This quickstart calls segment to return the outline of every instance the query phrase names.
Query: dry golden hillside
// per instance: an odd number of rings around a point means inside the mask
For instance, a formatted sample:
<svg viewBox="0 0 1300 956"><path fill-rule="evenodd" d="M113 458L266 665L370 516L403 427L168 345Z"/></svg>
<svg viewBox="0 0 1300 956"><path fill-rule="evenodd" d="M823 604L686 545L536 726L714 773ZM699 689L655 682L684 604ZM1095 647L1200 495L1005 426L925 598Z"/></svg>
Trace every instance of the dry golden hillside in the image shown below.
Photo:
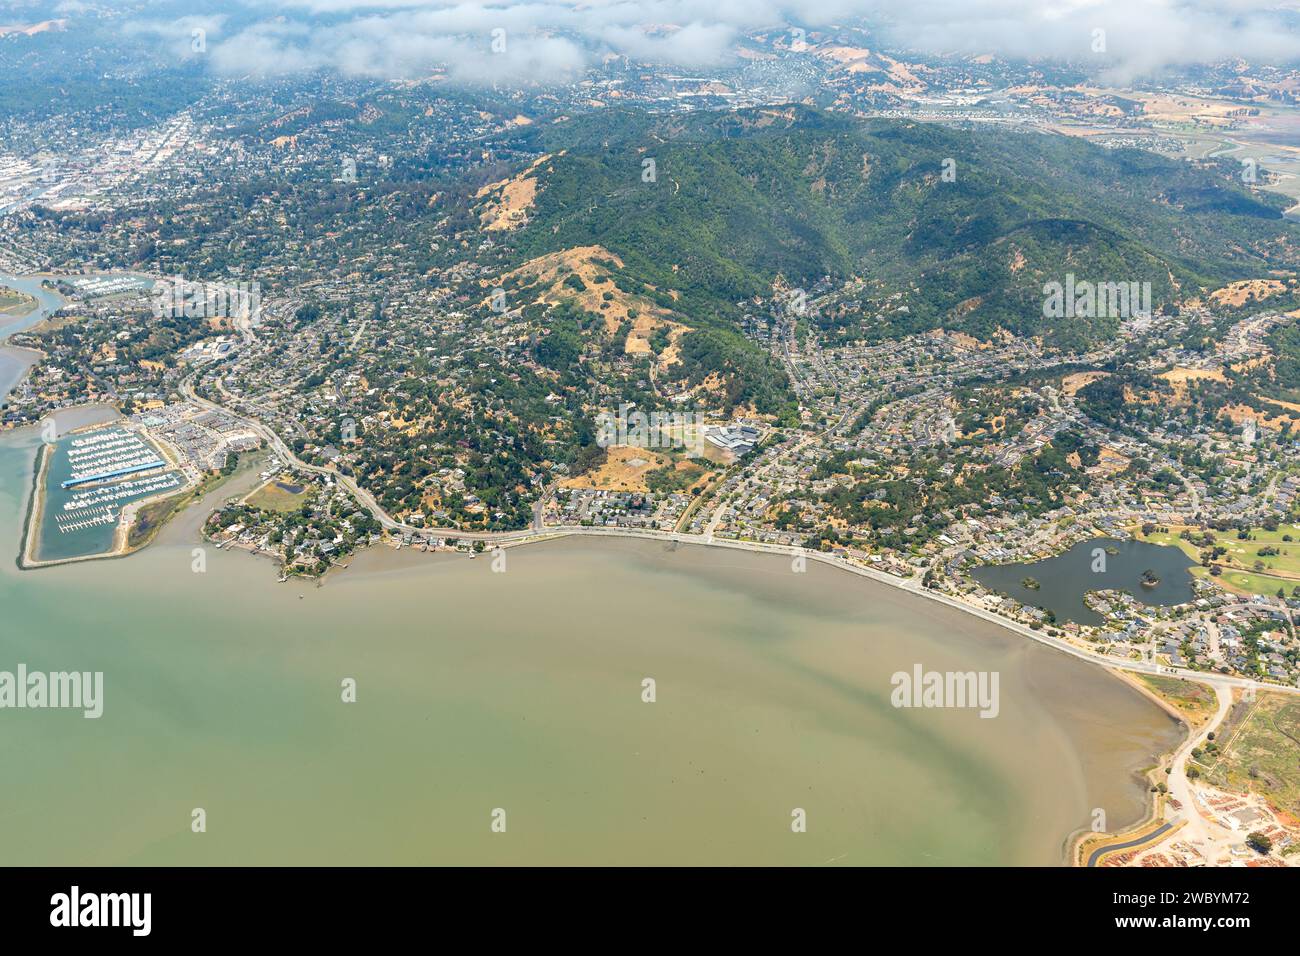
<svg viewBox="0 0 1300 956"><path fill-rule="evenodd" d="M503 279L527 290L530 300L545 304L556 304L563 301L573 302L586 311L601 316L607 333L613 335L626 320L632 324L624 351L632 355L651 353L650 336L660 327L668 331L670 345L662 353L660 367L675 363L677 340L691 328L678 321L675 314L644 296L622 291L613 280L614 270L623 269L624 261L603 246L592 245L571 248L532 259L506 275ZM576 276L585 288L579 289L567 281Z"/></svg>

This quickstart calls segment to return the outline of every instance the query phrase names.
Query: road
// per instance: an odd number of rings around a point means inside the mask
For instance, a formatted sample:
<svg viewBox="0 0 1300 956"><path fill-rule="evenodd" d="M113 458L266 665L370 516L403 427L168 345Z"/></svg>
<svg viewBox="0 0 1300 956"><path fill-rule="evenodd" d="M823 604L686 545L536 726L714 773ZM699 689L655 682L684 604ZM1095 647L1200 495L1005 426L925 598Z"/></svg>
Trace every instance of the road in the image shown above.
<svg viewBox="0 0 1300 956"><path fill-rule="evenodd" d="M1176 472L1179 478L1189 495L1191 512L1194 516L1200 512L1200 506L1199 493L1190 479L1184 474L1180 472Z"/></svg>
<svg viewBox="0 0 1300 956"><path fill-rule="evenodd" d="M1189 737L1173 755L1167 782L1169 794L1181 804L1181 808L1175 811L1176 816L1186 821L1186 825L1180 834L1180 838L1201 849L1208 859L1214 855L1207 849L1231 839L1231 833L1203 816L1199 810L1197 801L1186 773L1188 760L1193 749L1202 746L1207 740L1209 734L1219 728L1231 708L1232 698L1230 690L1221 684L1213 684L1218 704L1214 718L1206 723L1203 728Z"/></svg>
<svg viewBox="0 0 1300 956"><path fill-rule="evenodd" d="M1123 843L1099 846L1091 852L1085 865L1089 867L1095 867L1101 858L1106 855L1138 847L1156 843L1169 831L1173 828L1173 824L1166 822L1150 833Z"/></svg>
<svg viewBox="0 0 1300 956"><path fill-rule="evenodd" d="M704 543L713 543L715 532L722 521L729 501L741 496L741 491L754 487L757 480L775 466L788 455L797 454L810 444L821 439L842 427L856 409L851 408L845 411L836 422L820 432L806 436L801 440L779 451L768 461L758 466L748 479L731 495L720 500L703 535Z"/></svg>

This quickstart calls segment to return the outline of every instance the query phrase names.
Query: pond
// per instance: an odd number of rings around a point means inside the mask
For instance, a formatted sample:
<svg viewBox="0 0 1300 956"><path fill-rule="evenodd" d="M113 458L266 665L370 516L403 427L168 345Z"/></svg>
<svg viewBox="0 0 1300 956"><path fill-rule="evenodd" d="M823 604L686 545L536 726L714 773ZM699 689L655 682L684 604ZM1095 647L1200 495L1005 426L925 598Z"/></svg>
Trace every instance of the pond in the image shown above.
<svg viewBox="0 0 1300 956"><path fill-rule="evenodd" d="M1060 622L1070 621L1083 625L1103 625L1105 620L1085 606L1084 597L1090 591L1110 589L1125 591L1146 605L1168 606L1186 603L1195 598L1189 568L1196 565L1184 552L1175 547L1109 538L1096 538L1076 544L1062 555L1036 562L1000 565L986 565L972 569L971 576L986 588L1005 594L1029 606L1036 606L1052 611ZM1153 587L1143 586L1142 577L1147 569L1154 572L1159 581ZM1027 582L1037 582L1038 587L1027 586Z"/></svg>

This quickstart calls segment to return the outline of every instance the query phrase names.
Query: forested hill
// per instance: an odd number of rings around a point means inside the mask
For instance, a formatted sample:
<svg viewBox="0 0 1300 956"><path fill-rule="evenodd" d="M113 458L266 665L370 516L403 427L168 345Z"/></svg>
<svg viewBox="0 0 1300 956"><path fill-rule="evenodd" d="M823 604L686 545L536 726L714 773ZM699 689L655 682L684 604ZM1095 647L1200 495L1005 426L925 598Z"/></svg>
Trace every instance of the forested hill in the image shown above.
<svg viewBox="0 0 1300 956"><path fill-rule="evenodd" d="M742 299L770 296L776 277L808 289L821 278L866 280L858 295L820 320L832 336L873 338L943 326L985 337L1000 329L1074 346L1107 336L1114 327L1108 319L1043 318L1043 284L1072 274L1082 282L1150 282L1156 308L1196 295L1200 288L1300 265L1300 227L1281 218L1285 200L1243 185L1233 162L1195 164L1136 150L1108 150L1074 138L990 126L967 130L909 121L857 120L797 106L668 116L613 112L531 128L523 135L552 158L537 172L536 194L527 225L504 237L518 261L577 246L600 245L623 259L626 273L657 289L675 292L674 308L698 327L724 326L740 315Z"/></svg>

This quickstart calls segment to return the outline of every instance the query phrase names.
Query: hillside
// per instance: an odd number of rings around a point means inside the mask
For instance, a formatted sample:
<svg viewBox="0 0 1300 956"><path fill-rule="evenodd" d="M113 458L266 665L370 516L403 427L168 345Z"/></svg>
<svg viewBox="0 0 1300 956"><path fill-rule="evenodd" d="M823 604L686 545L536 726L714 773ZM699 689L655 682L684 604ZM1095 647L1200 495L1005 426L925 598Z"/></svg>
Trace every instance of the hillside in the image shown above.
<svg viewBox="0 0 1300 956"><path fill-rule="evenodd" d="M1244 188L1233 165L1191 164L1136 150L1108 151L1077 139L997 128L962 130L907 121L859 121L800 107L663 116L616 112L527 129L520 139L552 157L539 170L525 221L505 239L517 263L572 248L600 245L621 260L623 282L639 283L697 332L683 337L684 350L711 329L725 336L746 310L765 315L765 307L743 301L769 297L779 276L793 287L808 288L828 276L833 289L854 278L863 282L814 319L835 336L876 338L943 326L985 338L1002 329L1065 346L1084 345L1112 333L1113 319L1043 318L1043 284L1050 281L1150 282L1156 309L1231 281L1300 266L1300 227L1282 220L1283 199ZM956 173L954 182L944 179L945 159Z"/></svg>

